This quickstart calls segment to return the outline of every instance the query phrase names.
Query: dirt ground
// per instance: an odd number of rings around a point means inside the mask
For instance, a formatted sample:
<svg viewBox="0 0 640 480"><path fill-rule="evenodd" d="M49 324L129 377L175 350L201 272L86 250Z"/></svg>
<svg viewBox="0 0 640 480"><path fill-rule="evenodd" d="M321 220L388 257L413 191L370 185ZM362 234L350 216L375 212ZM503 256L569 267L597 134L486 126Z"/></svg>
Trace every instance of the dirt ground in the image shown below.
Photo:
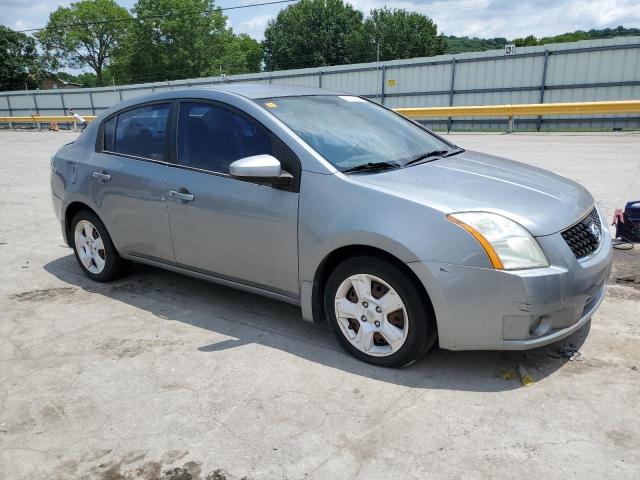
<svg viewBox="0 0 640 480"><path fill-rule="evenodd" d="M62 239L49 199L49 158L57 147L73 139L75 133L0 132L0 440L0 478L5 479L253 479L344 479L529 478L640 479L640 244L633 251L617 252L607 297L589 325L559 344L527 352L451 352L435 349L415 365L401 370L381 369L358 362L340 349L326 325L303 323L299 310L289 305L149 267L137 266L129 276L111 284L94 284L83 275ZM552 170L585 184L609 216L625 199L640 198L640 134L567 135L514 135L449 135L452 140L463 147L506 156ZM518 367L523 367L535 383L524 387Z"/></svg>

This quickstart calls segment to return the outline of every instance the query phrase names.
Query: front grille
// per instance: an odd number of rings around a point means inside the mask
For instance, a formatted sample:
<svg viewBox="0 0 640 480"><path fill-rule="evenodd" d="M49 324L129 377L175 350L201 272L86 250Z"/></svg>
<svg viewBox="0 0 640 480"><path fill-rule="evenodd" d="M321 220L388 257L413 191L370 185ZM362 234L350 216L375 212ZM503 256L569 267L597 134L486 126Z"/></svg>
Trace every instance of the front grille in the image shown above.
<svg viewBox="0 0 640 480"><path fill-rule="evenodd" d="M562 232L562 236L572 251L576 258L580 259L585 257L596 251L599 247L602 236L602 226L596 209L594 208L590 213L579 222L568 229Z"/></svg>

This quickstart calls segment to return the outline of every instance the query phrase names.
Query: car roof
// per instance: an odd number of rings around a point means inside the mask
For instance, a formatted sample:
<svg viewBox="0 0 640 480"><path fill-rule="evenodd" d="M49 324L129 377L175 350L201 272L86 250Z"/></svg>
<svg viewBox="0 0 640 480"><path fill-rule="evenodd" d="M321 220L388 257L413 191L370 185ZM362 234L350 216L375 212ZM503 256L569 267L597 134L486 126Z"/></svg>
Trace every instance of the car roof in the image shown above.
<svg viewBox="0 0 640 480"><path fill-rule="evenodd" d="M330 90L312 87L282 84L264 84L234 83L232 84L221 84L208 87L194 87L203 90L218 90L233 93L244 96L250 99L257 99L277 97L303 96L316 95L344 95L344 92Z"/></svg>
<svg viewBox="0 0 640 480"><path fill-rule="evenodd" d="M222 84L207 86L198 85L179 87L172 89L141 96L132 97L108 108L100 113L99 117L104 118L125 109L149 102L193 97L208 98L217 92L240 96L250 100L302 96L315 96L326 95L330 96L341 95L349 95L343 92L303 86L280 84L262 84L234 83L232 84Z"/></svg>

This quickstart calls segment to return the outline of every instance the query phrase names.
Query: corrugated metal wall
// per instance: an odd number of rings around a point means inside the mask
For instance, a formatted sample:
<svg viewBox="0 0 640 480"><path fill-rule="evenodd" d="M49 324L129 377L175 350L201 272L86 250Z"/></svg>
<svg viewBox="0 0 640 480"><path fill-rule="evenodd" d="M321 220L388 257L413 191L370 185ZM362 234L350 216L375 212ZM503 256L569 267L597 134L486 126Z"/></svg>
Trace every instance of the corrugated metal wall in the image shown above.
<svg viewBox="0 0 640 480"><path fill-rule="evenodd" d="M6 92L0 93L0 116L63 115L70 106L82 114L98 114L103 109L128 98L173 88L234 82L291 84L322 87L365 96L391 107L406 107L535 103L640 99L640 37L622 37L613 39L585 41L532 47L518 47L515 55L506 56L499 50L386 62L228 76L146 84L88 89ZM640 116L576 116L552 118L517 118L517 130L564 130L583 129L640 128ZM507 120L494 118L444 119L425 120L432 128L458 130L504 130Z"/></svg>

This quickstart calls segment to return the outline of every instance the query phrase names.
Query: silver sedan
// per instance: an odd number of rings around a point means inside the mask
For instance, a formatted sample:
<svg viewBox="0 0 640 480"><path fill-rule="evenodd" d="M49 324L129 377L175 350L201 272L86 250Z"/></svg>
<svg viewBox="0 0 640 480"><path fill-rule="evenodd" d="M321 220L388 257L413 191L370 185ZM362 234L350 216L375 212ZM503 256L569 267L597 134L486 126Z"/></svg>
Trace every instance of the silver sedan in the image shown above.
<svg viewBox="0 0 640 480"><path fill-rule="evenodd" d="M65 238L86 275L97 281L110 281L125 273L131 261L141 262L300 305L304 320L328 322L341 345L354 356L376 365L395 367L413 363L438 341L443 349L528 349L558 341L585 325L602 301L611 267L610 235L592 197L582 186L552 173L502 158L463 150L425 128L367 99L337 92L303 87L237 84L217 88L175 90L125 101L103 112L73 143L65 146L53 155L51 182L53 203Z"/></svg>

